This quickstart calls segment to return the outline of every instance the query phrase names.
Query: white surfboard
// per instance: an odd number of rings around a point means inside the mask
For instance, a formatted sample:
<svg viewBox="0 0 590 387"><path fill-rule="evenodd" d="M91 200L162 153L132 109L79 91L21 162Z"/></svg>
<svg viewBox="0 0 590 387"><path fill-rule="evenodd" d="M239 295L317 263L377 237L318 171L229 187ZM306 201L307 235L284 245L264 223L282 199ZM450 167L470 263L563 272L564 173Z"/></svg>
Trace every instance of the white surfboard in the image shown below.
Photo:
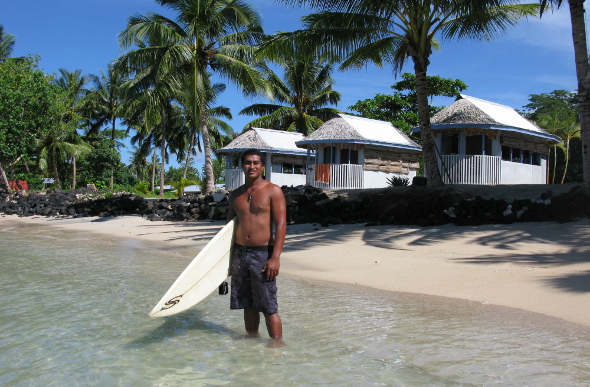
<svg viewBox="0 0 590 387"><path fill-rule="evenodd" d="M217 289L222 282L228 278L230 266L231 252L234 241L237 219L235 218L216 234L191 262L149 314L148 317L164 317L179 313L195 305Z"/></svg>

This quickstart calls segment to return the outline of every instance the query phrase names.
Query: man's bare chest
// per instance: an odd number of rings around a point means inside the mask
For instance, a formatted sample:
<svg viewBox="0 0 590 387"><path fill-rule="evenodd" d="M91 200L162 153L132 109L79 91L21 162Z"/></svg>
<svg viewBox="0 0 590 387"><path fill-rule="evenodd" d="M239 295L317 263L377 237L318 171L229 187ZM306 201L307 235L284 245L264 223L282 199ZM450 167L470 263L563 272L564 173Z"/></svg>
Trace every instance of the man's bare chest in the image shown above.
<svg viewBox="0 0 590 387"><path fill-rule="evenodd" d="M237 214L247 216L248 214L257 215L266 213L270 213L271 203L269 196L255 195L246 194L237 197L234 204Z"/></svg>

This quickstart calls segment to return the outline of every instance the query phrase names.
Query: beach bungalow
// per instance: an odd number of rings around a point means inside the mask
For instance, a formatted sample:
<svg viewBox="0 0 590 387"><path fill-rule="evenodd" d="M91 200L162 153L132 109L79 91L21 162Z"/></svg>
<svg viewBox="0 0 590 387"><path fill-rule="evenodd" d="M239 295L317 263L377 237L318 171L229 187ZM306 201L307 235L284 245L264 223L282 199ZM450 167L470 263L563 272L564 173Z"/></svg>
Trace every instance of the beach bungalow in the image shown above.
<svg viewBox="0 0 590 387"><path fill-rule="evenodd" d="M342 114L326 122L310 135L296 142L297 146L306 148L309 158L315 152L316 162L307 161L307 184L324 189L349 189L380 188L388 186L388 180L397 177L406 178L411 182L419 166L420 146L388 122Z"/></svg>
<svg viewBox="0 0 590 387"><path fill-rule="evenodd" d="M511 107L472 97L462 94L460 99L440 111L431 118L431 126L435 139L441 176L446 184L476 184L485 185L508 184L545 184L547 180L547 162L550 146L559 142L559 137L545 131L523 117ZM413 130L419 134L419 127Z"/></svg>
<svg viewBox="0 0 590 387"><path fill-rule="evenodd" d="M252 148L258 149L264 154L266 167L264 173L265 179L280 186L291 186L306 185L306 163L308 159L314 160L314 154L308 155L305 149L298 148L295 143L303 139L303 135L299 133L268 129L252 128L238 136L226 146L216 151L216 154L226 155L226 164L225 181L226 189L233 190L244 184L244 177L241 160L241 154L246 150Z"/></svg>

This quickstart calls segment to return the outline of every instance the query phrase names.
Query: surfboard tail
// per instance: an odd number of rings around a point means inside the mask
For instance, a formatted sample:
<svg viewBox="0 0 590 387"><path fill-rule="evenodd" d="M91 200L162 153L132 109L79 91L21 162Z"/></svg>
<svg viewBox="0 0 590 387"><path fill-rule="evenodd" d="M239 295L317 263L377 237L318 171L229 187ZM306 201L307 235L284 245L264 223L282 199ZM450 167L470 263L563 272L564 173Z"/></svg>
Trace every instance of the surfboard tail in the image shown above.
<svg viewBox="0 0 590 387"><path fill-rule="evenodd" d="M230 267L231 251L234 241L237 224L237 219L235 218L218 232L190 263L147 316L152 317L163 317L173 315L184 311L201 301L218 288L220 284L228 277Z"/></svg>

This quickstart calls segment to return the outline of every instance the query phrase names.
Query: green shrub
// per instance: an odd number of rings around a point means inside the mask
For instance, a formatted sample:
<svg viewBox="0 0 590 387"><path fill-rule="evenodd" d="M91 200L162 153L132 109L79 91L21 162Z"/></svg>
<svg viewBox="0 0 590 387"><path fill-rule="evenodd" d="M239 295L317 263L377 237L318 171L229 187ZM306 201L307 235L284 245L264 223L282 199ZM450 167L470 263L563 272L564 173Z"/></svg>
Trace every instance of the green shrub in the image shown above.
<svg viewBox="0 0 590 387"><path fill-rule="evenodd" d="M42 178L37 175L38 174L30 173L19 173L16 178L18 180L23 180L27 182L29 190L39 190L43 189L44 185L42 181Z"/></svg>
<svg viewBox="0 0 590 387"><path fill-rule="evenodd" d="M152 194L152 193L149 188L150 188L150 184L147 182L140 181L142 182L138 182L134 187L133 185L132 191L138 194L145 195Z"/></svg>
<svg viewBox="0 0 590 387"><path fill-rule="evenodd" d="M387 179L388 185L391 186L408 186L410 182L409 178L397 176L393 176L393 177Z"/></svg>

